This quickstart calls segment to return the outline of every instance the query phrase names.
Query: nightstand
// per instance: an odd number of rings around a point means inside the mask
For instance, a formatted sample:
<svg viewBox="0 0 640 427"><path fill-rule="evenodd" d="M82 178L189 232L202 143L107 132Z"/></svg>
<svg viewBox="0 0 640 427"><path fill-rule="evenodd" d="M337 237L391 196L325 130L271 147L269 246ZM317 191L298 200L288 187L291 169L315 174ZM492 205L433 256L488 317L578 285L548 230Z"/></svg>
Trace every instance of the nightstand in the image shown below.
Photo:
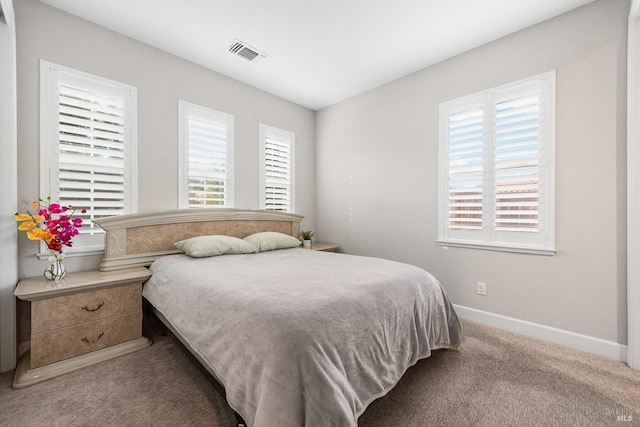
<svg viewBox="0 0 640 427"><path fill-rule="evenodd" d="M310 248L306 248L302 246L300 248L315 250L315 251L336 252L339 247L338 245L327 243L320 243L312 242L312 243Z"/></svg>
<svg viewBox="0 0 640 427"><path fill-rule="evenodd" d="M147 347L152 343L142 335L142 283L152 275L144 266L116 271L89 271L69 274L59 282L49 281L43 278L33 278L20 280L13 295L31 303L31 348L21 358L16 371L13 384L13 388L23 388L81 368Z"/></svg>

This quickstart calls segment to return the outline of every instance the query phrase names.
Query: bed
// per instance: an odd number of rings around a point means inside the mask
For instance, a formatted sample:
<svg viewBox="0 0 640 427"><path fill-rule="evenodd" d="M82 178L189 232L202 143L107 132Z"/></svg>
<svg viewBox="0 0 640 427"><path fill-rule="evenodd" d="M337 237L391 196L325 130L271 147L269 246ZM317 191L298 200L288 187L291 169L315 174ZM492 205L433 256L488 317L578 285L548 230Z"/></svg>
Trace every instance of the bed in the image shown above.
<svg viewBox="0 0 640 427"><path fill-rule="evenodd" d="M434 349L457 349L462 340L461 325L445 291L431 274L417 267L389 260L292 248L198 258L187 256L174 248L173 242L201 235L224 235L242 238L256 233L275 232L297 237L302 216L288 213L230 209L196 209L110 218L97 221L107 232L105 255L101 268L107 270L149 264L153 275L144 286L143 295L161 321L170 329L201 364L225 388L228 404L251 426L356 426L358 418L372 401L384 395L396 384L407 369L421 359L428 357Z"/></svg>

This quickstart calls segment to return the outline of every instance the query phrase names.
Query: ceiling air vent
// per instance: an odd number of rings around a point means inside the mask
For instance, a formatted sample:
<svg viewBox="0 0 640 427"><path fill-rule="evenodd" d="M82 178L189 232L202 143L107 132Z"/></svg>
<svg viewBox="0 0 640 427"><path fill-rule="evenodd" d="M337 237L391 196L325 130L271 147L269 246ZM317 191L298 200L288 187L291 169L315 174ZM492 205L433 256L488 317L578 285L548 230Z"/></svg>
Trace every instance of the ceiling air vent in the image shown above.
<svg viewBox="0 0 640 427"><path fill-rule="evenodd" d="M252 47L236 39L227 48L228 52L245 59L251 62L258 62L268 57L267 55Z"/></svg>

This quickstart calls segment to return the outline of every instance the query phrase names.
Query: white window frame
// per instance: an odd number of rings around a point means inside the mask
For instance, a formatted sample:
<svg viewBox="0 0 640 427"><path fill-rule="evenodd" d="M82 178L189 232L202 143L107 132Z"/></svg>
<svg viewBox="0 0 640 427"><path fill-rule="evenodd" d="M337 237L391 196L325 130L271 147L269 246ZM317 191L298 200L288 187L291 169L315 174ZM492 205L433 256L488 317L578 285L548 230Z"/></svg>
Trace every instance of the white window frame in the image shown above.
<svg viewBox="0 0 640 427"><path fill-rule="evenodd" d="M439 169L438 244L442 246L451 246L546 255L556 254L555 241L555 70L460 98L440 103ZM495 203L496 195L494 190L495 180L495 106L501 94L528 91L533 87L539 88L540 100L539 163L540 164L538 191L539 199L538 232L498 231L495 226ZM482 106L484 112L483 119L483 187L482 230L450 230L449 225L448 211L449 193L449 174L448 115L457 111L463 111L471 106Z"/></svg>
<svg viewBox="0 0 640 427"><path fill-rule="evenodd" d="M289 143L289 163L290 167L289 198L289 208L286 212L295 212L295 133L264 124L259 124L259 140L260 162L259 184L260 196L260 209L267 209L266 190L267 181L266 172L266 139L270 137L286 141Z"/></svg>
<svg viewBox="0 0 640 427"><path fill-rule="evenodd" d="M217 207L222 208L229 208L234 207L235 203L234 166L234 116L229 114L198 105L180 100L178 103L179 115L179 189L178 193L179 203L179 208L197 208L206 207L213 208ZM226 172L225 195L226 204L222 205L217 205L189 206L189 118L191 114L196 114L202 118L226 123Z"/></svg>
<svg viewBox="0 0 640 427"><path fill-rule="evenodd" d="M120 91L123 95L125 112L124 139L125 164L124 197L124 214L137 213L137 88L133 86L53 63L41 59L40 64L40 197L50 196L53 201L59 201L59 160L58 156L59 140L59 81L61 73L76 79L86 80L88 85L94 85L102 87L109 91ZM100 254L104 251L104 232L98 228L90 235L95 236L89 244L82 244L74 239L74 247L64 249L67 256L80 256ZM44 259L49 256L46 244L41 242L38 258Z"/></svg>

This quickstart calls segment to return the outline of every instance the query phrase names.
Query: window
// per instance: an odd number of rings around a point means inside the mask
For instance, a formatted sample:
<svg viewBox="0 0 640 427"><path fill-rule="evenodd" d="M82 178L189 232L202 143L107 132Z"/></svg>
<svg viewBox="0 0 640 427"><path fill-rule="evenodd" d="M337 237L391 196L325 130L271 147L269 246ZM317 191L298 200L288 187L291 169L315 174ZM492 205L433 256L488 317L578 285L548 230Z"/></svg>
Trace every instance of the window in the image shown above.
<svg viewBox="0 0 640 427"><path fill-rule="evenodd" d="M294 192L295 176L294 172L295 146L295 134L291 132L260 124L260 163L261 167L260 176L260 193L262 209L282 211L295 211Z"/></svg>
<svg viewBox="0 0 640 427"><path fill-rule="evenodd" d="M555 72L542 75L440 104L440 150L439 245L478 247L488 249L545 254L554 254L554 160Z"/></svg>
<svg viewBox="0 0 640 427"><path fill-rule="evenodd" d="M182 101L179 101L179 143L180 147L179 172L180 181L179 186L179 207L184 208L211 207L234 207L234 199L233 167L234 161L234 116Z"/></svg>
<svg viewBox="0 0 640 427"><path fill-rule="evenodd" d="M41 194L79 209L85 208L84 223L79 235L74 238L74 247L66 252L89 252L93 250L102 250L104 246L104 232L92 220L104 217L136 212L136 111L137 91L134 87L41 60ZM44 244L40 252L46 252Z"/></svg>

